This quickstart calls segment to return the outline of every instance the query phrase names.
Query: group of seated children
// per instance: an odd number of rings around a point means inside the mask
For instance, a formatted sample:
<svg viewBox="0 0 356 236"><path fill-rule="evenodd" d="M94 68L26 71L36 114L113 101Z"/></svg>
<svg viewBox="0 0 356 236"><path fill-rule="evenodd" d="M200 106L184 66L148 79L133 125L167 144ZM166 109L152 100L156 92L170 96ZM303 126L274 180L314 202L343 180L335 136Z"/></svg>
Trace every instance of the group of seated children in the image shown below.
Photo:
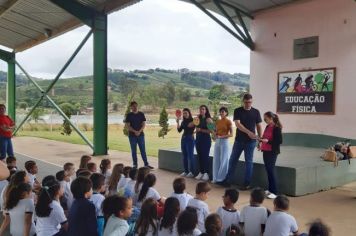
<svg viewBox="0 0 356 236"><path fill-rule="evenodd" d="M83 156L77 172L73 163L65 163L62 170L53 175L46 176L41 183L36 179L38 168L34 161L26 161L25 166L25 171L16 169L16 158L8 158L7 163L12 175L4 183L0 182L0 204L4 217L0 230L0 236L4 235L9 225L11 236L126 236L196 236L200 235L215 236L279 236L298 235L298 227L295 219L287 213L289 206L289 199L281 194L274 201L274 209L272 213L262 205L265 197L265 192L261 188L252 189L250 197L250 204L242 208L241 212L237 210L236 205L239 198L239 192L234 189L226 189L223 198L223 206L218 208L216 213L210 213L207 201L211 188L208 182L197 182L194 197L186 192L186 183L184 178L176 178L173 183L173 193L166 199L160 196L159 192L155 189L156 177L146 166L138 169L116 163L111 170L111 163L109 159L102 159L99 169L92 161L90 156ZM319 221L311 225L309 236L329 236L329 229Z"/></svg>

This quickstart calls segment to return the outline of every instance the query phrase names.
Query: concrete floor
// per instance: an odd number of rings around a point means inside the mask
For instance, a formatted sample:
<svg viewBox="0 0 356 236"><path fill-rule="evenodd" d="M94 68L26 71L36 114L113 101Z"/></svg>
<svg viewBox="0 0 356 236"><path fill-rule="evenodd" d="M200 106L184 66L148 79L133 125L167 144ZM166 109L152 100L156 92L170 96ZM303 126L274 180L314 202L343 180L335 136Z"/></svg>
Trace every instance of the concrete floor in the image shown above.
<svg viewBox="0 0 356 236"><path fill-rule="evenodd" d="M319 217L332 228L332 235L337 236L356 236L356 182L350 184L327 191L300 197L290 198L291 204L290 213L296 218L301 232L307 231L307 223ZM18 137L13 140L15 149L18 154L19 163L18 167L22 167L25 159L35 159L40 167L38 175L40 179L49 174L54 174L66 162L74 162L78 167L80 156L84 154L91 154L92 152L90 148L86 146L65 143L37 138L23 137ZM169 196L172 191L172 182L177 174L157 169L154 172L158 178L156 187L162 196ZM222 203L221 197L225 189L215 185L209 196L208 202L211 212L215 211ZM130 154L116 151L110 151L110 158L113 163L122 163L125 165L131 165L131 158ZM249 192L240 192L240 196L237 207L240 209L249 202ZM187 191L192 194L194 191L197 181L192 179L187 179ZM273 210L273 204L272 200L265 199L264 205ZM152 166L157 167L158 158L151 157L149 160ZM92 160L99 164L102 157L97 157Z"/></svg>

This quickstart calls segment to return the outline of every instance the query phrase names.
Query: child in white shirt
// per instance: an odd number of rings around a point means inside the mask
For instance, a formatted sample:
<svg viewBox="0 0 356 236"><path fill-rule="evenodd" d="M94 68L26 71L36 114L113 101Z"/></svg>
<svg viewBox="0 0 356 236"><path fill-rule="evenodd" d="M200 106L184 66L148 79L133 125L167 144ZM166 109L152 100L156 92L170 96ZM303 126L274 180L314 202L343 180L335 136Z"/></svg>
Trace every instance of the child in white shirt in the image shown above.
<svg viewBox="0 0 356 236"><path fill-rule="evenodd" d="M136 168L132 168L129 173L129 177L130 179L127 183L124 190L124 196L127 197L133 198L135 195L135 189L137 173L137 169Z"/></svg>
<svg viewBox="0 0 356 236"><path fill-rule="evenodd" d="M250 204L249 206L245 206L241 211L240 218L240 226L244 228L245 236L252 236L261 235L264 231L267 218L269 214L267 208L261 206L265 198L265 194L262 188L256 188L254 189L253 189L250 195Z"/></svg>
<svg viewBox="0 0 356 236"><path fill-rule="evenodd" d="M66 175L68 176L70 180L69 182L71 183L74 179L76 175L76 172L75 167L73 163L68 162L63 165L63 170L64 170Z"/></svg>
<svg viewBox="0 0 356 236"><path fill-rule="evenodd" d="M186 207L189 201L189 200L193 199L193 196L185 192L186 187L186 183L185 179L180 177L181 178L176 178L173 183L174 194L173 192L170 197L174 197L178 199L180 204L180 211L183 211Z"/></svg>
<svg viewBox="0 0 356 236"><path fill-rule="evenodd" d="M209 215L209 209L208 204L204 201L206 201L208 197L208 193L210 192L211 188L208 182L199 182L196 186L196 197L188 201L187 207L190 207L196 209L198 217L198 228L201 232L205 232L205 225L204 225L206 217Z"/></svg>
<svg viewBox="0 0 356 236"><path fill-rule="evenodd" d="M35 208L36 210L36 230L37 236L42 236L55 235L61 231L64 233L67 231L68 227L67 219L61 206L59 200L63 194L64 190L61 185L57 180L51 179L46 179L48 180L43 182L43 186L39 196L38 201Z"/></svg>
<svg viewBox="0 0 356 236"><path fill-rule="evenodd" d="M150 198L154 199L157 203L163 205L164 203L164 199L162 198L161 197L157 190L154 187L154 186L156 182L156 178L154 174L148 174L145 178L141 189L139 193L138 198L136 205L137 207L141 207L143 203L146 199Z"/></svg>
<svg viewBox="0 0 356 236"><path fill-rule="evenodd" d="M36 178L36 174L38 173L38 168L35 161L30 160L25 162L25 168L28 174L30 181L29 183L34 191L35 191L41 187L40 183L39 182Z"/></svg>
<svg viewBox="0 0 356 236"><path fill-rule="evenodd" d="M197 236L201 235L202 232L197 228L198 224L198 217L197 210L188 206L183 212L181 212L177 220L177 234L180 236Z"/></svg>
<svg viewBox="0 0 356 236"><path fill-rule="evenodd" d="M89 200L95 205L97 221L97 231L99 236L102 236L104 231L104 216L102 210L102 206L104 199L105 201L105 196L101 193L105 193L106 188L105 183L105 176L99 173L93 173L90 177L91 182L92 180L93 189L93 193Z"/></svg>
<svg viewBox="0 0 356 236"><path fill-rule="evenodd" d="M291 233L295 236L299 235L298 232L298 228L297 223L294 217L288 214L287 212L289 209L289 200L286 196L282 195L279 195L274 201L274 212L268 217L264 234L264 236L287 236L292 235L289 233Z"/></svg>
<svg viewBox="0 0 356 236"><path fill-rule="evenodd" d="M222 231L221 236L227 235L226 234L227 229L229 229L231 225L238 225L240 220L240 212L236 209L234 205L238 200L239 196L239 192L237 190L233 189L226 189L223 198L224 206L218 208L217 213L220 217L222 221L223 230Z"/></svg>

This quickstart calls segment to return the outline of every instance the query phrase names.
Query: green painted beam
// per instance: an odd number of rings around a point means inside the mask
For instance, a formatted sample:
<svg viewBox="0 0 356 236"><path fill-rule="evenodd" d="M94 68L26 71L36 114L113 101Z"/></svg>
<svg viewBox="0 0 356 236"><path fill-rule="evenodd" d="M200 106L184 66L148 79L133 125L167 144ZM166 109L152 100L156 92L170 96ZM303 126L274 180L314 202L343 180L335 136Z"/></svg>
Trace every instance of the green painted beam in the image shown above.
<svg viewBox="0 0 356 236"><path fill-rule="evenodd" d="M90 27L92 27L94 23L93 20L96 13L96 10L81 4L79 2L71 0L72 1L66 0L49 0L53 3L66 11L77 18Z"/></svg>
<svg viewBox="0 0 356 236"><path fill-rule="evenodd" d="M13 60L14 56L14 53L10 52L0 49L0 60L2 60L6 62L10 62L9 61Z"/></svg>
<svg viewBox="0 0 356 236"><path fill-rule="evenodd" d="M94 151L94 155L106 155L108 148L108 119L107 96L107 15L96 15L95 18L93 32L93 37L94 43L93 47L94 61L94 70L93 74L94 86L94 100L93 104L94 108L94 125L93 129Z"/></svg>
<svg viewBox="0 0 356 236"><path fill-rule="evenodd" d="M16 75L15 70L16 66L14 58L12 60L8 61L7 81L7 106L8 114L16 123Z"/></svg>

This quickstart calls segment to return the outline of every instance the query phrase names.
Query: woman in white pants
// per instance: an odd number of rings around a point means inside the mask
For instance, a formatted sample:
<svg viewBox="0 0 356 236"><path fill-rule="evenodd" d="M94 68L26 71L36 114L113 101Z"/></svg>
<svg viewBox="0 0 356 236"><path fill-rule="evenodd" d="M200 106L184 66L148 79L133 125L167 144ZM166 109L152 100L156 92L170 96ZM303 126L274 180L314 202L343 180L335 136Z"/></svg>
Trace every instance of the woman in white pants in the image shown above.
<svg viewBox="0 0 356 236"><path fill-rule="evenodd" d="M213 183L218 183L223 181L228 171L229 156L229 152L228 139L233 136L232 123L227 117L228 115L228 109L225 107L221 107L219 110L220 116L221 118L216 122L215 143L213 163Z"/></svg>

